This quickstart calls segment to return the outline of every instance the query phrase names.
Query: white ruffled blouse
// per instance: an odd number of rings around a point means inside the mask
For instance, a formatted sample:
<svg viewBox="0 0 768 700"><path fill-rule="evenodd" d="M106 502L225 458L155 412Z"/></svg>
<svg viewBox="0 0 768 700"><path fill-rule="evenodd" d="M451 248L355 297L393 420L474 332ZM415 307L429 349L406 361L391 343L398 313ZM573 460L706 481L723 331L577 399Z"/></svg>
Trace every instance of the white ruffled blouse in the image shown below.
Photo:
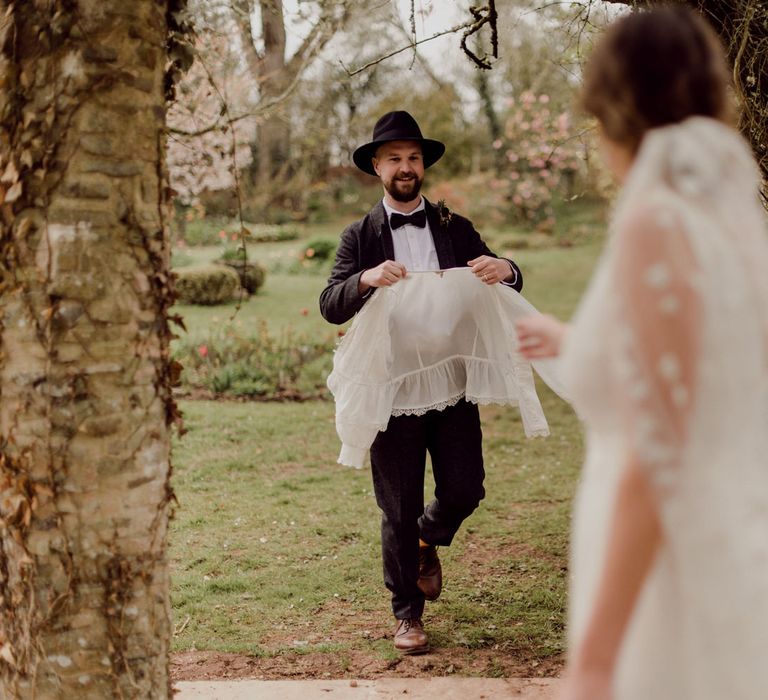
<svg viewBox="0 0 768 700"><path fill-rule="evenodd" d="M548 426L536 392L530 363L519 355L514 323L520 318L537 312L516 290L500 284L489 286L478 280L468 267L429 272L409 272L406 278L391 286L377 289L356 317L337 348L328 384L336 403L336 428L343 445L338 462L361 469L365 455L379 431L385 430L391 416L414 414L419 415L456 404L462 398L480 404L518 405L527 437L549 435ZM563 396L553 363L535 362L537 371L553 390Z"/></svg>

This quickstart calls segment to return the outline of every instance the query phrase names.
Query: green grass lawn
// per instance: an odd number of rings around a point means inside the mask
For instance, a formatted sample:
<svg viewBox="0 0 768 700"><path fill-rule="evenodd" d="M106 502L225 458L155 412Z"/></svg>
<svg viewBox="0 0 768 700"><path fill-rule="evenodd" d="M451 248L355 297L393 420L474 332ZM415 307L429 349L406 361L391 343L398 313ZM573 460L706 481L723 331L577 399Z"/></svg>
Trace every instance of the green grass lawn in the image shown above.
<svg viewBox="0 0 768 700"><path fill-rule="evenodd" d="M381 580L378 512L367 470L357 471L335 464L339 446L330 402L254 403L183 401L188 433L174 444L174 485L180 503L171 530L172 600L177 635L174 640L175 650L216 650L290 659L307 654L325 655L338 661L338 672L368 673L353 658L392 660L389 596ZM428 605L425 617L434 647L456 650L458 659L488 652L493 658L472 673L510 674L506 659L515 659L531 674L540 662L560 658L563 647L569 509L582 454L581 432L571 409L542 385L539 392L553 433L548 439L525 440L517 410L497 407L482 408L488 495L477 512L465 523L453 546L442 551L446 582L443 597ZM245 328L263 318L274 330L287 325L310 334L333 332L319 315L316 298L326 281L321 275L270 274L264 290L245 304L231 322L232 307L182 307L190 333L202 332L211 325L233 323ZM567 318L579 298L600 249L599 239L572 247L520 251L514 254L525 275L525 296L540 309ZM280 251L297 242L268 245Z"/></svg>
<svg viewBox="0 0 768 700"><path fill-rule="evenodd" d="M265 285L257 294L243 302L238 309L235 302L219 306L177 305L174 310L182 315L190 335L203 335L210 329L224 327L230 324L244 332L263 320L275 333L289 326L299 333L327 335L333 333L333 328L320 315L318 303L319 294L326 285L327 276L321 273L293 274L282 272L268 272ZM565 248L555 247L542 250L505 250L521 267L524 277L524 296L542 310L564 317L570 314L580 295L586 275L594 261L602 242L594 239L578 246ZM286 257L296 254L301 246L299 241L253 245L250 254L255 260L268 259L268 253ZM221 247L189 248L189 253L196 261L207 262L221 254Z"/></svg>

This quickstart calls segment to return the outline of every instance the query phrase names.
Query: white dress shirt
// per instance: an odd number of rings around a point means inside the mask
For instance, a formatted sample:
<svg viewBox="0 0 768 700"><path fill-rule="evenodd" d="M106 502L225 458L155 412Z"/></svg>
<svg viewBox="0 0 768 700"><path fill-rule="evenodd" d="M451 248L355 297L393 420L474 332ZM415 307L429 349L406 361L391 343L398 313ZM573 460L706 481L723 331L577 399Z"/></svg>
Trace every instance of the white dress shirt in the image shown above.
<svg viewBox="0 0 768 700"><path fill-rule="evenodd" d="M392 230L394 260L405 265L407 271L430 271L439 270L440 266L428 221L423 229L407 224ZM500 282L506 286L513 286L517 280L517 271L510 265L512 276L510 280ZM392 213L404 214L387 205L386 200L382 200L388 222ZM420 203L409 215L425 209L425 204L422 196ZM367 295L371 294L373 290L368 290Z"/></svg>
<svg viewBox="0 0 768 700"><path fill-rule="evenodd" d="M407 224L392 230L392 235L395 260L403 264L408 271L431 271L440 269L437 254L428 221L423 229ZM404 214L392 208L384 200L383 202L388 221L392 213ZM409 215L425 209L425 204L422 196L420 203Z"/></svg>

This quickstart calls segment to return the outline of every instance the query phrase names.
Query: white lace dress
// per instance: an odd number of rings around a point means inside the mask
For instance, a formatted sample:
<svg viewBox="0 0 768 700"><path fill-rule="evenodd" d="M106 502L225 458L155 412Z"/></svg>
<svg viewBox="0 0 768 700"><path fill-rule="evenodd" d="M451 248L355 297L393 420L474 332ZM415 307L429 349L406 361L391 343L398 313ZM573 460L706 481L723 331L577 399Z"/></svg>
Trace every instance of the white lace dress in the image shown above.
<svg viewBox="0 0 768 700"><path fill-rule="evenodd" d="M663 543L636 606L619 655L615 686L615 700L756 700L768 697L768 438L768 246L764 214L757 200L757 172L747 147L737 135L712 119L692 118L681 124L652 131L645 139L617 205L609 240L590 286L576 314L561 357L562 380L587 430L587 451L573 518L569 644L573 650L584 633L601 573L618 479L627 455L632 452L651 476L663 526Z"/></svg>

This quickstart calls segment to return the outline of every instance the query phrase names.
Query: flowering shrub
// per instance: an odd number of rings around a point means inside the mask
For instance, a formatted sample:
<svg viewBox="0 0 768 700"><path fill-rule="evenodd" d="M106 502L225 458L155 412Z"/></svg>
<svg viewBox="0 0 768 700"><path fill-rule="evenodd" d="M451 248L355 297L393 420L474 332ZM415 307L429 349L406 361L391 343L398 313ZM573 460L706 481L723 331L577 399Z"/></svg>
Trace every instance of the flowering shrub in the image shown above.
<svg viewBox="0 0 768 700"><path fill-rule="evenodd" d="M443 199L449 209L470 219L477 228L482 229L488 226L501 226L507 223L509 219L508 186L506 181L487 172L483 172L466 176L459 179L444 181L428 186L427 198L434 203Z"/></svg>
<svg viewBox="0 0 768 700"><path fill-rule="evenodd" d="M577 150L578 142L574 137L568 113L555 114L548 108L549 96L525 92L516 100L510 99L503 138L493 142L493 149L503 150L507 184L508 198L512 206L512 217L520 221L531 223L544 230L551 230L555 222L551 203L564 177L571 176L580 168L580 158Z"/></svg>
<svg viewBox="0 0 768 700"><path fill-rule="evenodd" d="M289 329L278 335L269 332L263 321L253 335L244 335L230 328L223 331L211 332L207 337L188 339L178 342L172 354L183 366L181 380L183 389L206 389L214 394L265 399L301 399L326 395L325 382L331 367L335 338L330 334L325 338L313 338L297 334Z"/></svg>

